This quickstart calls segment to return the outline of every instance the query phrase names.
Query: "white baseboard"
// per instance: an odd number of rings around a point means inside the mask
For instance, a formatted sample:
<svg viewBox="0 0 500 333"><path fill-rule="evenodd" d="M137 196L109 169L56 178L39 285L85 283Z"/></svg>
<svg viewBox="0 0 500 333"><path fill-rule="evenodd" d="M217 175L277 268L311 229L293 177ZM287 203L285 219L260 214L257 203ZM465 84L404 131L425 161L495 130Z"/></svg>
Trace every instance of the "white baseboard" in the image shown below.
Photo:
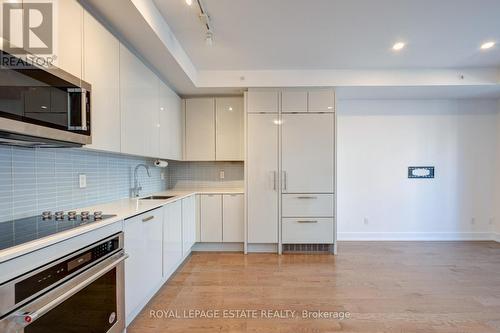
<svg viewBox="0 0 500 333"><path fill-rule="evenodd" d="M500 233L492 233L492 239L495 241L500 243Z"/></svg>
<svg viewBox="0 0 500 333"><path fill-rule="evenodd" d="M203 243L199 242L201 243L195 243L192 248L192 251L197 252L209 252L213 251L222 252L235 252L235 251L239 252L243 252L244 248L244 243Z"/></svg>
<svg viewBox="0 0 500 333"><path fill-rule="evenodd" d="M487 232L427 232L417 233L395 232L340 232L338 235L338 241L486 241L495 239L495 234ZM499 234L496 234L496 240L499 241Z"/></svg>

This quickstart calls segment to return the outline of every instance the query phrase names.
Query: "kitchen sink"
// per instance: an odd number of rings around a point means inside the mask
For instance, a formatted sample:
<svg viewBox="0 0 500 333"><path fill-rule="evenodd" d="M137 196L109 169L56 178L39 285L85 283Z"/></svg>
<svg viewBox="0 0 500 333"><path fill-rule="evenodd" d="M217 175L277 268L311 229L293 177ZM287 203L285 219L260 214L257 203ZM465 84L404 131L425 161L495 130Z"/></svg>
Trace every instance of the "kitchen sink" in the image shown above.
<svg viewBox="0 0 500 333"><path fill-rule="evenodd" d="M156 196L152 195L152 196L145 197L138 199L141 200L166 200L174 197L176 196Z"/></svg>

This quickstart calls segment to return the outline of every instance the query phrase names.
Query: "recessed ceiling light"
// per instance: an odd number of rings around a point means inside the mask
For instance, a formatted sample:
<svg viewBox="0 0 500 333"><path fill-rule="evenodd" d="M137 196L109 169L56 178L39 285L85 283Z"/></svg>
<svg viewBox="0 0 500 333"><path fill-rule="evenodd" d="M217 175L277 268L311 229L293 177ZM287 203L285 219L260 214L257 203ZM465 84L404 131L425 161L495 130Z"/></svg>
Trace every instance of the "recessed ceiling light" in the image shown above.
<svg viewBox="0 0 500 333"><path fill-rule="evenodd" d="M401 50L405 47L405 43L403 42L398 42L394 44L392 48L393 50L397 51Z"/></svg>
<svg viewBox="0 0 500 333"><path fill-rule="evenodd" d="M192 5L192 0L185 0L186 4L190 6Z"/></svg>
<svg viewBox="0 0 500 333"><path fill-rule="evenodd" d="M490 42L486 42L482 44L480 48L483 50L486 50L492 48L496 43L492 41L488 41Z"/></svg>

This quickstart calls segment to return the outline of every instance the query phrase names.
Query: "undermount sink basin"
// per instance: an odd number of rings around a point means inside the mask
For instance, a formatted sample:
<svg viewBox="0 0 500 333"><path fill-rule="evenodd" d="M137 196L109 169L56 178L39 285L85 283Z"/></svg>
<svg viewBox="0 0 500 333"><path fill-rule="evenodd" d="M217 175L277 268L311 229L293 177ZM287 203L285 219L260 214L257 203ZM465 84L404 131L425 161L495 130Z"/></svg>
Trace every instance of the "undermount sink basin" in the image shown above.
<svg viewBox="0 0 500 333"><path fill-rule="evenodd" d="M151 196L145 197L138 199L141 200L165 200L175 197L173 196L154 196L155 195Z"/></svg>

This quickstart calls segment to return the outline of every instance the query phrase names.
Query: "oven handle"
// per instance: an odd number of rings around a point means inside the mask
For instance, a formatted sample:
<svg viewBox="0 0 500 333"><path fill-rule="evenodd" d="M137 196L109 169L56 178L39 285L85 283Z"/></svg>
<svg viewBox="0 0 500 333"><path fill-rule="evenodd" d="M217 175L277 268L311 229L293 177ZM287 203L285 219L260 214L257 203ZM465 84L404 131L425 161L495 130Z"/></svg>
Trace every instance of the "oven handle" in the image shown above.
<svg viewBox="0 0 500 333"><path fill-rule="evenodd" d="M113 268L129 257L129 255L121 252L116 255L109 258L108 260L117 257L113 262L100 269L96 267L93 268L98 271L92 273L91 276L75 286L66 292L57 297L53 300L47 303L38 309L34 311L26 313L22 313L16 314L17 319L17 323L23 326L27 326L32 323L45 314L87 286ZM91 269L81 274L87 274L93 271L92 267Z"/></svg>

